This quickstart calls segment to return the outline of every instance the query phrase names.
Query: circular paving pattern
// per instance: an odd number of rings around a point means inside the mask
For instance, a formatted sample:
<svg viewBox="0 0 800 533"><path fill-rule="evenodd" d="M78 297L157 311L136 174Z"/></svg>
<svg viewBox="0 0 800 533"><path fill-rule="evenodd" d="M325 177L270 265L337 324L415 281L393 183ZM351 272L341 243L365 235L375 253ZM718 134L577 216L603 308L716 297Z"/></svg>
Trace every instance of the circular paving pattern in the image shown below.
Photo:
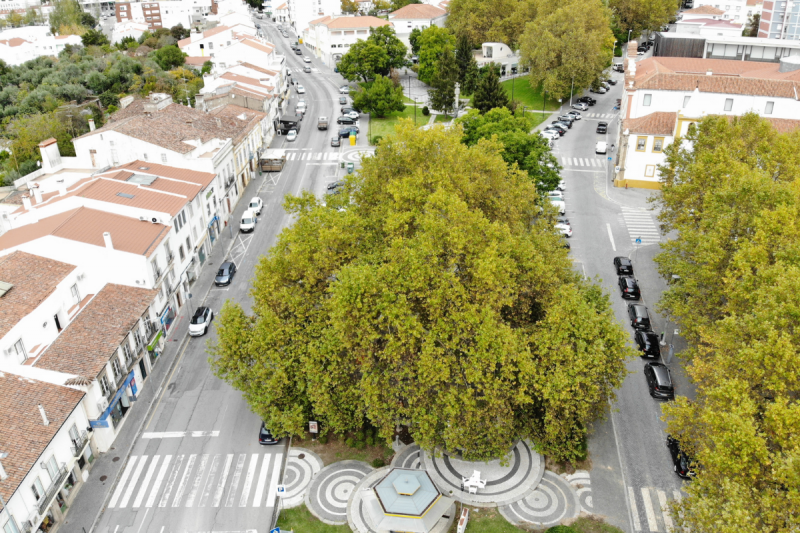
<svg viewBox="0 0 800 533"><path fill-rule="evenodd" d="M419 446L415 444L412 444L407 446L395 455L392 461L392 466L397 468L418 469L424 469L423 454Z"/></svg>
<svg viewBox="0 0 800 533"><path fill-rule="evenodd" d="M580 513L580 504L576 490L567 480L550 471L546 471L539 484L522 499L509 505L503 506L499 508L500 513L511 523L518 526L552 527L576 518Z"/></svg>
<svg viewBox="0 0 800 533"><path fill-rule="evenodd" d="M367 475L374 471L371 466L361 461L347 460L334 463L321 469L311 482L305 494L305 502L310 511L320 520L331 525L343 525L347 523L347 510L348 502L356 485Z"/></svg>
<svg viewBox="0 0 800 533"><path fill-rule="evenodd" d="M343 153L342 159L348 162L359 163L363 157L370 157L374 154L374 150L362 150L356 149Z"/></svg>
<svg viewBox="0 0 800 533"><path fill-rule="evenodd" d="M574 474L565 477L576 490L582 512L590 514L594 513L593 506L590 476L589 472L581 470L577 470Z"/></svg>
<svg viewBox="0 0 800 533"><path fill-rule="evenodd" d="M318 474L323 467L323 461L312 451L300 448L292 448L289 453L289 457L285 469L283 483L286 488L286 493L282 501L283 507L290 508L298 506L303 503L306 490L315 476Z"/></svg>

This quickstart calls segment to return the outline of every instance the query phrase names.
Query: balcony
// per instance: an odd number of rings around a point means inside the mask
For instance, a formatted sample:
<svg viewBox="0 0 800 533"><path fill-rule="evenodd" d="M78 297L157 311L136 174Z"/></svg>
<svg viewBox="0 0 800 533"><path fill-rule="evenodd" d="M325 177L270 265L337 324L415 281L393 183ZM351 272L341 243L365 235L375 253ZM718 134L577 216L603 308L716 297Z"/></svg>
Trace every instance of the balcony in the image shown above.
<svg viewBox="0 0 800 533"><path fill-rule="evenodd" d="M20 525L20 529L21 533L31 533L31 532L33 528L31 521L27 520L24 520Z"/></svg>
<svg viewBox="0 0 800 533"><path fill-rule="evenodd" d="M68 472L63 462L56 475L56 478L47 490L45 496L37 502L38 511L40 515L44 514L63 484L67 477Z"/></svg>
<svg viewBox="0 0 800 533"><path fill-rule="evenodd" d="M115 376L115 389L114 394L118 390L124 382L127 377L127 373L123 372L122 372L120 368L118 373L116 369L114 370Z"/></svg>
<svg viewBox="0 0 800 533"><path fill-rule="evenodd" d="M73 456L77 458L81 455L85 447L88 442L88 435L86 431L83 431L77 439L72 441L73 445L71 449Z"/></svg>

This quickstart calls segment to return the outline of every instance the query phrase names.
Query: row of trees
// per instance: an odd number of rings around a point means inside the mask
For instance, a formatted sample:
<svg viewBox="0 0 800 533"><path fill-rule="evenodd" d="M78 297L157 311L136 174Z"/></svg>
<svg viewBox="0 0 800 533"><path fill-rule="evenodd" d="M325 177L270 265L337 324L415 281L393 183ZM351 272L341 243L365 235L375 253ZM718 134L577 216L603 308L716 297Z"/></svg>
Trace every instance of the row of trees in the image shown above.
<svg viewBox="0 0 800 533"><path fill-rule="evenodd" d="M779 134L769 122L751 113L740 118L717 116L706 118L690 129L684 143L675 143L666 149L666 164L661 168L662 194L656 198L664 231L676 231L678 236L662 245L663 251L656 259L661 274L673 283L663 296L659 307L680 323L691 348L682 354L689 363L687 371L697 390L695 401L682 397L664 408L668 429L698 462L698 477L685 488L691 496L680 503L672 515L685 530L730 533L743 531L784 532L800 530L800 352L800 169L800 134Z"/></svg>
<svg viewBox="0 0 800 533"><path fill-rule="evenodd" d="M347 177L344 193L328 198L326 205L309 193L286 199L285 207L296 219L258 265L253 287L252 314L233 302L226 303L219 316L217 341L210 347L214 372L243 392L251 408L278 434L304 434L308 419L321 421L323 430L342 434L371 423L389 441L398 424L406 425L421 447L461 450L467 458L483 459L505 455L518 438L531 438L540 450L559 460L581 454L587 424L599 415L623 377L627 334L614 320L607 295L574 272L554 226L554 210L538 193L529 175L504 160L499 142L483 139L471 145L462 142L462 128L418 130L406 119L397 129L396 136L384 140L358 173Z"/></svg>

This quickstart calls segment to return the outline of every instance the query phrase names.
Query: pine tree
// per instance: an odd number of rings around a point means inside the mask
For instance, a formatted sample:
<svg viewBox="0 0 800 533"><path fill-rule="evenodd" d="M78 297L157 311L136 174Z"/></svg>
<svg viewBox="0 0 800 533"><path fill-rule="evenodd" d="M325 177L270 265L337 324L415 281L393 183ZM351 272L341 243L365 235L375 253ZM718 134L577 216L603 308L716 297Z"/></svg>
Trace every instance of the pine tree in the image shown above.
<svg viewBox="0 0 800 533"><path fill-rule="evenodd" d="M455 54L456 63L458 68L458 81L463 86L465 82L465 77L471 61L474 61L471 44L466 36L462 36L458 38Z"/></svg>
<svg viewBox="0 0 800 533"><path fill-rule="evenodd" d="M479 80L473 96L473 107L484 113L492 109L502 107L509 107L509 97L500 83L498 68L495 66L489 66L482 75Z"/></svg>
<svg viewBox="0 0 800 533"><path fill-rule="evenodd" d="M431 89L429 89L429 103L431 108L448 114L455 108L455 84L458 80L458 68L456 63L453 59L453 47L447 46L439 57L436 70L430 82Z"/></svg>

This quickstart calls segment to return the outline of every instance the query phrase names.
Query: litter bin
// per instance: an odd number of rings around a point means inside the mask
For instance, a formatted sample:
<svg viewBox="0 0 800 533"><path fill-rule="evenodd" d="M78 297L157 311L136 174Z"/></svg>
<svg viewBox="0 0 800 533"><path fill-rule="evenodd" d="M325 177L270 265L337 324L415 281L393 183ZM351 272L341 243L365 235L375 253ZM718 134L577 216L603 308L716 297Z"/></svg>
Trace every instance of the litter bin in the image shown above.
<svg viewBox="0 0 800 533"><path fill-rule="evenodd" d="M352 174L354 171L354 163L352 162L348 162L347 165L347 172L348 174Z"/></svg>

